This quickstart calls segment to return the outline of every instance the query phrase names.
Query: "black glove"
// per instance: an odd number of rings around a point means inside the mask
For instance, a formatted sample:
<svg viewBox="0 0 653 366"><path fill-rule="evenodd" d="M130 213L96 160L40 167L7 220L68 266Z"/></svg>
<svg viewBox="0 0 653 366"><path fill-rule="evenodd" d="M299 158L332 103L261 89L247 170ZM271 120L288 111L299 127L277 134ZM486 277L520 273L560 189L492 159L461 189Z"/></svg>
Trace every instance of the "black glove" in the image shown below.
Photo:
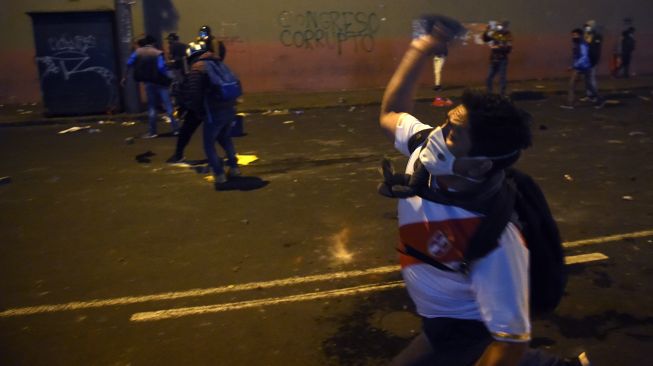
<svg viewBox="0 0 653 366"><path fill-rule="evenodd" d="M378 185L377 189L380 194L386 197L393 198L407 198L417 195L422 188L428 186L429 173L418 158L414 166L414 171L412 175L400 173L395 173L393 165L389 159L384 158L382 162L381 171L384 181Z"/></svg>

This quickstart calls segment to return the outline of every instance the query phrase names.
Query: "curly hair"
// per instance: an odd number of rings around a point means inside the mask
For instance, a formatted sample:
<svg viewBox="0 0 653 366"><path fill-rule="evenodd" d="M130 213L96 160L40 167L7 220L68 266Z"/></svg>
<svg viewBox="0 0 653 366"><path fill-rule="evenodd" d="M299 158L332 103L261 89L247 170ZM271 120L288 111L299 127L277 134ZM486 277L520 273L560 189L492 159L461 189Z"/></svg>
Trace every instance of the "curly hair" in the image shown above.
<svg viewBox="0 0 653 366"><path fill-rule="evenodd" d="M493 159L495 170L506 168L515 163L519 158L521 150L528 148L532 143L531 124L532 118L530 114L514 105L510 98L476 89L466 89L462 96L462 102L468 113L470 139L472 146L468 156L485 156L489 157L511 155L500 159Z"/></svg>

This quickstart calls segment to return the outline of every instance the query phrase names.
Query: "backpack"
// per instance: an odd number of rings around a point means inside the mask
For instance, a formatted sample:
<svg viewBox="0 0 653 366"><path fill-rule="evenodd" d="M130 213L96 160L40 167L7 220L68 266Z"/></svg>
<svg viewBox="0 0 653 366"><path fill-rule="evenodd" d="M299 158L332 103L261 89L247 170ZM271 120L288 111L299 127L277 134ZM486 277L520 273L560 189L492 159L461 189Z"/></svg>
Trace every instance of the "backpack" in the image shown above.
<svg viewBox="0 0 653 366"><path fill-rule="evenodd" d="M211 60L211 62L206 62L206 71L212 86L217 93L219 101L231 101L235 100L242 95L242 90L240 81L236 75L222 62Z"/></svg>
<svg viewBox="0 0 653 366"><path fill-rule="evenodd" d="M471 204L452 203L455 205L471 211L479 212L485 215L471 239L461 265L457 271L467 274L471 263L487 255L498 246L498 240L510 220L515 221L514 212L518 215L515 223L520 229L529 250L530 307L532 315L537 316L552 312L558 305L564 293L567 277L562 242L558 228L542 191L535 181L528 175L514 168L508 168L503 186L483 207ZM456 271L422 252L404 243L405 253L444 271ZM430 189L421 189L414 192L425 200L452 205L451 201L443 202L442 197L435 194ZM408 142L411 153L425 141L430 130L423 130ZM406 182L410 178L403 174L394 176L395 183L398 179Z"/></svg>
<svg viewBox="0 0 653 366"><path fill-rule="evenodd" d="M591 40L588 45L589 47L589 56L590 62L592 67L596 66L599 63L601 55L602 40L602 36L598 33L594 33Z"/></svg>

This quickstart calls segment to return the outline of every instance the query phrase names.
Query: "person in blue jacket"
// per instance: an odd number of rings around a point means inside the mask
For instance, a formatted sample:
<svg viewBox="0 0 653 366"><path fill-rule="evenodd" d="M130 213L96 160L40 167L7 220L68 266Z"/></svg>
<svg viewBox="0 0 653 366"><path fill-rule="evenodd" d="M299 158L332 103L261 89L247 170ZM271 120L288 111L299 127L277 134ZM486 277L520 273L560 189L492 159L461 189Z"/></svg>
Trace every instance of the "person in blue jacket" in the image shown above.
<svg viewBox="0 0 653 366"><path fill-rule="evenodd" d="M589 46L583 37L583 31L579 28L571 30L572 42L572 50L573 62L570 68L572 72L570 79L566 103L560 106L565 109L575 109L575 87L581 75L585 81L585 85L588 95L594 96L595 103L595 108L599 108L603 107L604 101L599 95L593 82L591 76L592 65L589 53Z"/></svg>

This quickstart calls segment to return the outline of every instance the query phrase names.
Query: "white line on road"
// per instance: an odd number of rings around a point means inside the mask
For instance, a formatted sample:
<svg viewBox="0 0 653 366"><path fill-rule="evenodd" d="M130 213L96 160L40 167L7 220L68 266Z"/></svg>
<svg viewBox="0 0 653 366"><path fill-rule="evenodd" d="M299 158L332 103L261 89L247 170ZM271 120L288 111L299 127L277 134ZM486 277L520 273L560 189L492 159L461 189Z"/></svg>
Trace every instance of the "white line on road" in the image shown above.
<svg viewBox="0 0 653 366"><path fill-rule="evenodd" d="M0 318L35 314L77 310L110 306L116 306L157 301L171 300L182 298L207 296L230 292L285 286L329 280L344 279L377 274L386 274L400 270L398 265L390 265L371 269L347 271L300 277L293 277L275 280L223 286L211 288L189 290L176 292L169 292L151 295L122 297L109 299L72 302L63 304L45 305L8 309L0 313ZM642 237L653 236L653 230L635 232L562 243L567 248Z"/></svg>
<svg viewBox="0 0 653 366"><path fill-rule="evenodd" d="M601 253L588 253L590 254L585 254L573 256L569 256L565 257L565 263L568 265L595 261L608 259L608 256L605 255Z"/></svg>
<svg viewBox="0 0 653 366"><path fill-rule="evenodd" d="M186 316L216 313L237 310L255 307L260 307L288 303L347 296L356 295L367 292L374 292L403 287L403 281L394 281L392 282L352 287L334 290L322 291L308 293L283 297L277 297L248 301L203 306L169 309L156 311L135 313L131 316L130 320L135 322L152 321L178 318ZM608 259L607 256L601 253L591 253L574 256L565 257L565 263L569 265L572 264Z"/></svg>
<svg viewBox="0 0 653 366"><path fill-rule="evenodd" d="M314 292L291 296L271 298L205 306L190 307L147 312L136 313L131 316L130 320L135 322L142 321L149 321L176 318L186 316L221 312L286 303L305 301L354 295L371 292L403 287L403 281L395 281L391 282L359 286L327 291Z"/></svg>
<svg viewBox="0 0 653 366"><path fill-rule="evenodd" d="M630 233L613 235L576 241L563 243L564 248L569 248L587 245L594 244L598 244L616 241L627 239L631 239L645 237L653 236L653 230L645 230L647 231L642 231Z"/></svg>

